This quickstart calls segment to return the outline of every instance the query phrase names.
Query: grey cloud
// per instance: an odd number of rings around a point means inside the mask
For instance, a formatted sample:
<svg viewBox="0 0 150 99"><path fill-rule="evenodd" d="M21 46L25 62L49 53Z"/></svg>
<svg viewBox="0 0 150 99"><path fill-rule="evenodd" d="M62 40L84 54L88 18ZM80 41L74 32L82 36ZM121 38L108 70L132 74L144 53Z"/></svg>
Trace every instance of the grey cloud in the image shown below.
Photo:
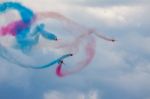
<svg viewBox="0 0 150 99"><path fill-rule="evenodd" d="M150 3L149 0L118 0L120 1L116 0L75 0L77 1L64 0L65 3L65 1L69 3L74 4L85 6L100 7L110 6L114 6L121 5L119 6L124 5L136 5Z"/></svg>
<svg viewBox="0 0 150 99"><path fill-rule="evenodd" d="M2 92L8 94L14 98L23 97L30 99L36 98L43 99L43 96L48 97L55 91L59 93L64 95L64 98L70 91L70 94L74 95L74 91L80 92L84 94L93 89L99 91L103 93L101 99L143 99L149 97L149 93L150 89L149 84L150 71L149 66L150 66L149 61L150 58L149 53L150 49L148 41L150 40L149 35L149 9L146 7L142 13L136 13L136 15L141 17L131 16L126 19L130 18L131 22L128 21L127 25L122 25L118 24L115 26L109 26L102 21L102 19L99 19L86 12L86 7L82 7L83 4L91 7L98 6L124 5L148 3L148 1L144 0L138 1L140 0L122 1L103 1L97 0L76 1L64 0L64 3L69 3L80 5L82 8L66 6L71 7L65 14L79 22L88 26L96 28L99 32L103 31L105 35L110 35L114 36L117 40L117 42L113 44L108 42L106 42L100 39L96 38L97 42L97 49L96 47L97 52L95 57L91 64L87 68L82 71L78 73L64 78L59 78L54 75L55 67L52 67L46 70L33 71L31 70L23 70L19 68L11 67L12 72L7 65L7 68L1 65L0 74L0 93ZM23 85L27 84L29 86L21 87L23 86L18 87L17 84L19 85L20 83ZM137 21L141 22L141 26L137 27ZM0 98L4 98L4 95L0 94ZM10 99L10 97L6 97L5 99Z"/></svg>

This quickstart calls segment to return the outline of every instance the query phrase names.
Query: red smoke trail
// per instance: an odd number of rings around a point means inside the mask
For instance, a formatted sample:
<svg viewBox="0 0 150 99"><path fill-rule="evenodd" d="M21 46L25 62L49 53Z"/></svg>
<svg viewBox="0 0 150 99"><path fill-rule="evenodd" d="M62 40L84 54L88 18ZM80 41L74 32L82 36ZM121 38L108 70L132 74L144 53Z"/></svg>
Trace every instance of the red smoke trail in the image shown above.
<svg viewBox="0 0 150 99"><path fill-rule="evenodd" d="M95 48L96 44L95 46L95 41L93 37L91 37L89 41L88 39L88 41L84 49L85 49L86 57L86 58L80 61L76 64L75 65L74 67L77 67L69 71L62 71L62 67L63 63L58 64L58 65L56 69L56 74L60 77L66 76L74 73L78 72L84 68L88 66L88 65L92 60L95 54Z"/></svg>

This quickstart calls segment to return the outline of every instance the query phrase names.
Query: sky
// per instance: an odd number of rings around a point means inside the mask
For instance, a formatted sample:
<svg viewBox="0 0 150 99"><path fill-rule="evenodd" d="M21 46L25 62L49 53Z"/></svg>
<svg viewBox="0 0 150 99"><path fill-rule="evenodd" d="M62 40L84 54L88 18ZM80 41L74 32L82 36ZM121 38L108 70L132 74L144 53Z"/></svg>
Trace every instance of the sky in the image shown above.
<svg viewBox="0 0 150 99"><path fill-rule="evenodd" d="M0 0L0 2L9 1L18 1L37 12L40 11L53 11L58 12L68 17L85 26L95 28L96 30L116 39L116 43L110 43L96 37L96 54L93 60L88 67L81 71L75 74L66 77L60 78L55 75L54 70L56 68L51 68L43 70L32 70L21 68L9 63L4 60L0 58L0 99L150 99L150 45L149 47L150 37L149 29L150 21L150 16L149 12L150 6L150 0L85 0L29 0ZM0 24L2 24L2 20L0 20Z"/></svg>

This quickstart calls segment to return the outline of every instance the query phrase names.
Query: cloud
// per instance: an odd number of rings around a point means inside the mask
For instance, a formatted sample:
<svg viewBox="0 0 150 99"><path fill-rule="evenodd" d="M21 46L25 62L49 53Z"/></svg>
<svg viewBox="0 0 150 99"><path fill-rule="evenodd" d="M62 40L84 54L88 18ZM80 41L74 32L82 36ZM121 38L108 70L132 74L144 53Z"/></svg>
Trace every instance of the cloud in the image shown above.
<svg viewBox="0 0 150 99"><path fill-rule="evenodd" d="M101 8L96 8L90 7L86 9L89 14L90 12L91 16L95 16L95 18L96 18L105 24L109 26L115 27L126 26L130 24L133 24L133 17L137 16L138 15L143 11L143 7L133 6L117 6L113 7Z"/></svg>
<svg viewBox="0 0 150 99"><path fill-rule="evenodd" d="M64 2L68 2L72 4L80 5L85 6L89 6L96 7L101 6L102 7L113 6L120 5L118 6L127 5L138 5L143 4L150 3L149 0L141 0L143 1L139 0L119 0L121 1L113 0L106 0L108 1L104 0L75 0L77 1L64 0Z"/></svg>
<svg viewBox="0 0 150 99"><path fill-rule="evenodd" d="M149 44L150 40L149 35L149 6L149 0L127 0L121 1L107 0L60 0L47 0L43 1L41 0L37 0L33 2L25 0L17 0L36 11L54 11L59 12L66 15L72 19L76 20L78 22L87 26L96 28L98 32L104 32L103 34L107 35L111 35L117 39L117 43L109 43L95 37L97 41L96 54L95 58L92 62L87 68L80 72L71 76L63 78L57 78L54 74L54 68L53 67L48 70L34 71L18 68L16 66L1 62L0 77L0 87L3 86L2 83L6 83L15 87L21 86L30 87L30 90L27 90L21 92L28 94L28 99L32 97L29 96L41 97L45 99L102 99L149 99L150 86L150 69L149 58L150 48ZM19 87L23 90L24 90L24 87ZM95 88L97 90L91 90ZM70 91L65 91L68 89ZM18 91L15 93L16 95Z"/></svg>
<svg viewBox="0 0 150 99"><path fill-rule="evenodd" d="M1 84L6 83L6 84L8 83L12 86L14 86L20 88L28 88L30 84L29 83L30 76L30 72L25 69L15 66L17 65L6 63L8 62L2 59L0 59L1 60L0 62L1 66L0 69L1 67L0 72L0 87L1 85Z"/></svg>
<svg viewBox="0 0 150 99"><path fill-rule="evenodd" d="M85 93L81 92L67 92L53 91L49 92L44 94L44 99L101 99L101 98L96 90L93 90Z"/></svg>

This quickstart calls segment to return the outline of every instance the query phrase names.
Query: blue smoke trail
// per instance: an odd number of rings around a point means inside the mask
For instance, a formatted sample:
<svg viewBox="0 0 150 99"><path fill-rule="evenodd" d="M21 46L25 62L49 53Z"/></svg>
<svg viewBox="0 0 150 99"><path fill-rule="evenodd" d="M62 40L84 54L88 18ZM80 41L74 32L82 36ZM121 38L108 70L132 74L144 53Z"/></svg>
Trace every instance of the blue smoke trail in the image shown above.
<svg viewBox="0 0 150 99"><path fill-rule="evenodd" d="M11 56L11 52L6 48L2 45L0 43L0 56L4 59L12 63L25 68L38 69L42 69L47 68L53 65L58 63L58 64L63 60L68 57L72 56L72 54L67 54L63 55L60 57L56 59L55 60L48 63L44 65L35 66L31 65L27 65L20 62L16 60L13 56L12 54Z"/></svg>
<svg viewBox="0 0 150 99"><path fill-rule="evenodd" d="M6 11L10 9L14 9L18 11L22 19L23 20L19 21L13 22L17 24L13 24L16 26L12 26L13 27L12 32L15 28L16 34L16 41L18 45L17 46L24 52L28 52L33 48L31 47L39 42L39 35L41 34L45 39L52 40L57 40L57 38L54 34L50 33L49 32L44 30L45 26L44 24L37 25L32 33L31 31L30 33L32 21L34 20L35 16L33 12L29 9L23 6L19 3L13 2L6 2L2 4L0 4L0 11L1 13L5 13ZM47 64L39 66L31 66L23 64L18 61L13 57L12 52L11 52L6 48L4 46L0 45L0 56L4 59L10 62L23 67L28 68L39 69L46 68L50 66L60 62L62 60L70 56L72 54L67 54L62 56L51 62ZM11 26L10 24L9 27L11 27ZM10 31L11 33L11 30Z"/></svg>
<svg viewBox="0 0 150 99"><path fill-rule="evenodd" d="M33 22L35 19L35 15L32 10L29 9L19 3L13 2L6 2L2 4L0 4L0 12L4 13L5 12L9 9L14 9L18 11L22 19L21 21L17 21L14 25L16 26L12 26L13 27L12 31L9 32L13 32L15 29L16 35L17 47L19 48L25 53L29 52L32 48L32 47L38 43L39 39L39 34L41 34L45 39L52 40L57 40L57 37L55 35L44 30L44 24L39 24L41 25L36 26L35 30L32 32L34 33L30 32L31 28L31 26ZM11 24L10 26L11 28Z"/></svg>
<svg viewBox="0 0 150 99"><path fill-rule="evenodd" d="M30 23L35 15L32 11L19 3L15 2L5 2L2 4L0 4L0 12L5 12L10 9L14 9L18 11L21 17L23 22L28 23Z"/></svg>

